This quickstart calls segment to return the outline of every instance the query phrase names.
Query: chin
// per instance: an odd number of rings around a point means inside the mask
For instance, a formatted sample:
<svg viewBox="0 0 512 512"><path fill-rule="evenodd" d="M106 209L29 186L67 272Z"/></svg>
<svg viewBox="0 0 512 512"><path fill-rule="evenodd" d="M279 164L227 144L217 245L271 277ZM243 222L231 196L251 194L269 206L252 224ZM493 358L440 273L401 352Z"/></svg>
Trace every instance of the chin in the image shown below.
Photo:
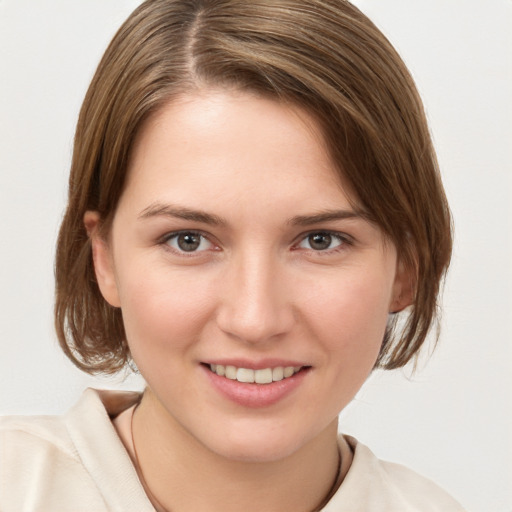
<svg viewBox="0 0 512 512"><path fill-rule="evenodd" d="M287 444L280 443L270 444L269 441L263 440L259 442L255 441L247 442L232 442L216 447L215 452L220 456L224 458L235 462L258 463L267 463L280 461L294 454L297 450L297 446L291 446Z"/></svg>
<svg viewBox="0 0 512 512"><path fill-rule="evenodd" d="M301 432L295 432L291 429L273 422L269 425L259 426L250 421L246 426L238 425L234 428L220 430L218 435L210 435L208 441L204 443L207 448L223 458L234 461L241 462L263 463L268 462L277 462L293 455L315 438L315 433Z"/></svg>

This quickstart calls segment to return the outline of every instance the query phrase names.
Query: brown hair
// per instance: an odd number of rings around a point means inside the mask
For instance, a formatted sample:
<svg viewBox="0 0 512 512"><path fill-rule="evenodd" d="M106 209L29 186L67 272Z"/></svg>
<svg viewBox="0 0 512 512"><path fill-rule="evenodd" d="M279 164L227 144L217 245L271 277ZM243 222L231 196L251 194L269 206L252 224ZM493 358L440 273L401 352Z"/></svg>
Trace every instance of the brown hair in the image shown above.
<svg viewBox="0 0 512 512"><path fill-rule="evenodd" d="M87 210L99 211L106 234L122 192L133 141L145 119L176 96L201 87L223 86L247 90L299 105L314 114L323 129L327 145L345 183L352 188L358 204L395 244L400 258L413 275L414 300L400 329L394 328L399 315L393 316L385 335L377 365L390 369L403 366L419 351L436 316L439 287L451 255L451 221L421 100L406 66L383 34L355 7L345 0L253 0L249 3L235 0L147 0L132 13L113 39L101 61L84 100L77 127L69 186L69 201L60 232L57 249L55 324L62 349L78 367L88 372L118 372L130 359L120 310L107 305L99 290L92 265L91 246L82 219Z"/></svg>

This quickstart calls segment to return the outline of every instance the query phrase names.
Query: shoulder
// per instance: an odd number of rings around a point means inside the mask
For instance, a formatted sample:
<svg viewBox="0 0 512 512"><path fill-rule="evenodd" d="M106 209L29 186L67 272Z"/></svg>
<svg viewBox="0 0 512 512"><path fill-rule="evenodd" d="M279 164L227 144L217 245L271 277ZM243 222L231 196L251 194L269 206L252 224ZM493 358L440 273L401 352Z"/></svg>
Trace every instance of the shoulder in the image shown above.
<svg viewBox="0 0 512 512"><path fill-rule="evenodd" d="M65 426L60 417L42 416L25 417L21 416L0 417L0 481L2 488L8 488L5 484L6 480L16 479L19 486L23 483L32 482L32 477L36 474L43 474L51 467L58 467L60 463L65 462L66 466L78 461L78 456Z"/></svg>
<svg viewBox="0 0 512 512"><path fill-rule="evenodd" d="M402 465L384 461L377 458L368 447L349 436L343 436L353 450L353 461L344 481L324 512L386 512L390 510L401 512L465 512L460 504L446 492L435 483ZM354 508L353 503L359 504Z"/></svg>
<svg viewBox="0 0 512 512"><path fill-rule="evenodd" d="M103 401L103 393L88 389L77 404L64 416L16 416L0 418L0 510L7 512L21 510L96 510L123 510L112 506L118 497L107 498L111 491L106 487L116 488L113 477L124 472L132 476L132 469L129 458L116 434L109 417L110 413ZM106 393L106 402L115 408L119 402L119 397ZM135 510L127 506L126 510Z"/></svg>
<svg viewBox="0 0 512 512"><path fill-rule="evenodd" d="M0 448L2 455L2 467L10 456L19 459L21 454L27 451L31 452L35 451L52 449L63 454L64 456L73 458L77 455L74 452L73 447L66 429L60 417L56 416L9 416L5 417L0 417Z"/></svg>
<svg viewBox="0 0 512 512"><path fill-rule="evenodd" d="M35 506L59 511L59 502L63 498L60 489L66 489L65 494L77 493L82 496L89 495L88 488L94 487L90 477L84 469L77 451L61 417L40 416L24 417L6 417L0 419L0 487L2 491L0 498L0 510L7 511L23 510ZM60 494L58 502L56 498Z"/></svg>
<svg viewBox="0 0 512 512"><path fill-rule="evenodd" d="M62 416L12 416L0 417L0 456L2 470L7 464L11 470L22 463L26 469L29 462L43 464L65 459L70 463L74 461L81 462L81 456L77 447L77 439L84 430L93 428L96 436L99 432L104 434L105 429L112 430L107 411L101 400L101 392L89 389L84 392L81 399L68 413Z"/></svg>

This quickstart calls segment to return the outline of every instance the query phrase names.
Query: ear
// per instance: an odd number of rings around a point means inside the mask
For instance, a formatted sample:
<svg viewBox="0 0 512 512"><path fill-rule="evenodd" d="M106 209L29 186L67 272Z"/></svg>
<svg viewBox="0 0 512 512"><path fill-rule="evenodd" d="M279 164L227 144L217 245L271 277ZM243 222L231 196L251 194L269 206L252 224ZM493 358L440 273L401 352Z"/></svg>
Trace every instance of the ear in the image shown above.
<svg viewBox="0 0 512 512"><path fill-rule="evenodd" d="M407 265L402 261L398 260L397 265L392 296L389 309L390 313L398 313L413 303L415 298L416 276L416 269L412 266Z"/></svg>
<svg viewBox="0 0 512 512"><path fill-rule="evenodd" d="M100 231L101 218L99 213L95 211L86 211L83 220L86 230L91 242L93 261L96 278L101 292L104 298L111 306L120 307L120 303L111 249L107 241L101 236Z"/></svg>

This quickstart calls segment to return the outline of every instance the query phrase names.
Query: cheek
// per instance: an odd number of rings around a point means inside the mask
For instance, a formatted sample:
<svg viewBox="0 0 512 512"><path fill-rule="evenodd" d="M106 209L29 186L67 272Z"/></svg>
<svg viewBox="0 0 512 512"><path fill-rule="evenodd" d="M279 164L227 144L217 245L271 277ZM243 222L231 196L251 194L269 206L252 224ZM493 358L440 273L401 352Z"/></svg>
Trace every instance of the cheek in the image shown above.
<svg viewBox="0 0 512 512"><path fill-rule="evenodd" d="M334 352L342 352L351 360L377 357L384 334L388 317L388 312L390 283L379 275L372 276L367 271L364 275L355 275L331 280L308 295L307 304L304 308L314 329L323 334L319 336L327 345L328 350Z"/></svg>
<svg viewBox="0 0 512 512"><path fill-rule="evenodd" d="M324 280L322 286L316 286L313 293L309 293L306 301L302 302L303 320L308 329L308 339L314 339L321 352L319 367L323 383L313 390L310 401L303 414L319 417L327 411L326 418L332 419L349 404L366 380L374 367L382 342L388 317L388 283L379 276L361 275L354 272L349 280L347 275ZM325 397L325 401L319 400L319 396Z"/></svg>
<svg viewBox="0 0 512 512"><path fill-rule="evenodd" d="M207 320L211 309L211 291L201 278L178 275L167 272L161 272L154 268L151 272L129 271L124 274L124 279L120 280L123 284L120 288L120 296L123 319L129 345L134 359L142 346L144 355L164 350L171 351L185 350L190 343L190 339L194 338Z"/></svg>

